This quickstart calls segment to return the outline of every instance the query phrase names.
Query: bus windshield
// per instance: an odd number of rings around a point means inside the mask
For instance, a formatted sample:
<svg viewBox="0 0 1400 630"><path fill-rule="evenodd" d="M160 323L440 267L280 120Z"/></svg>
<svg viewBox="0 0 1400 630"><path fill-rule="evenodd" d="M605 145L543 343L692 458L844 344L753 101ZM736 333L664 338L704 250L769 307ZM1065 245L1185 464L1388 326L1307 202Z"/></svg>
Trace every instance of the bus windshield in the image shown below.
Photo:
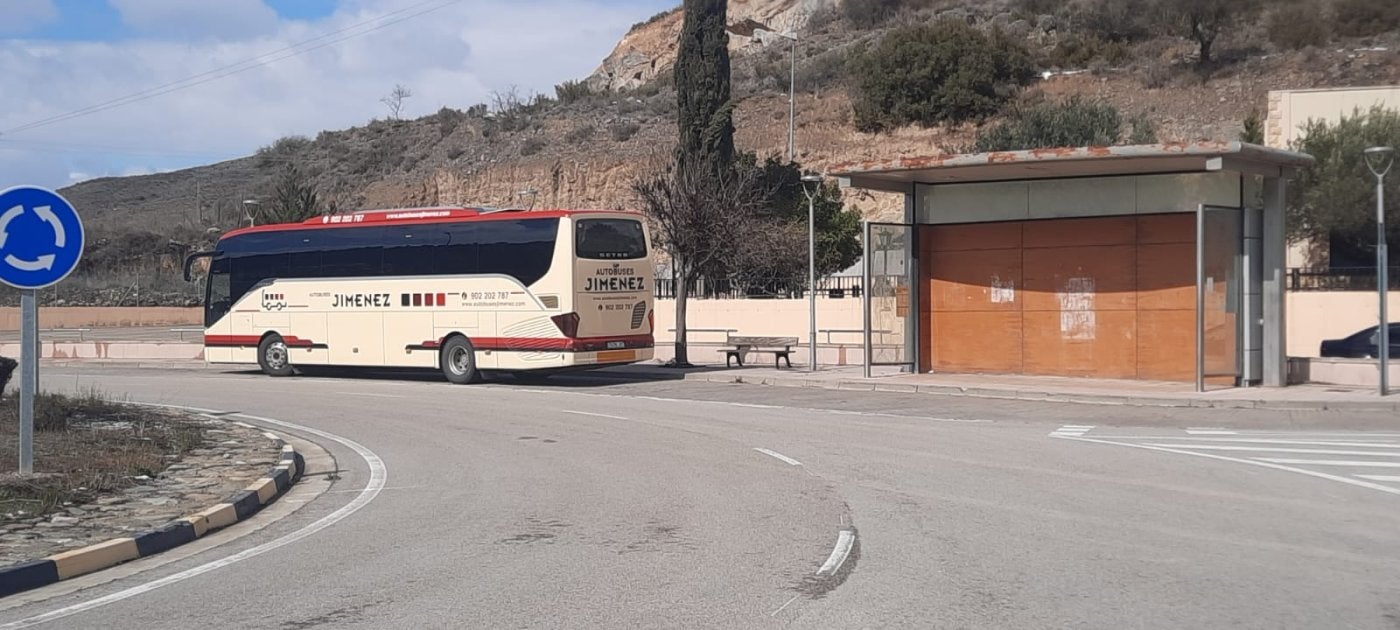
<svg viewBox="0 0 1400 630"><path fill-rule="evenodd" d="M647 252L644 231L640 221L629 219L582 219L577 222L576 237L576 254L579 258L597 260L628 260L646 258Z"/></svg>

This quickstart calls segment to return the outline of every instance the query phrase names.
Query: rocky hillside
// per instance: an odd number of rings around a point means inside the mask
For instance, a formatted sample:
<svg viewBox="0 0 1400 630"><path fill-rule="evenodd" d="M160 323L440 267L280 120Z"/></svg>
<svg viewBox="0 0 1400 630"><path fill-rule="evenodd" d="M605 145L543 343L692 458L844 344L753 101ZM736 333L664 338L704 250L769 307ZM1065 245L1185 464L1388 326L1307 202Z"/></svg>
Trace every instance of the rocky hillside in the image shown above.
<svg viewBox="0 0 1400 630"><path fill-rule="evenodd" d="M670 11L634 27L594 75L558 98L501 94L492 105L449 109L412 121L375 121L361 127L320 133L316 138L287 138L247 158L164 174L87 181L64 190L96 228L184 226L194 232L238 223L243 201L267 193L272 178L288 163L296 163L315 179L324 197L342 209L427 204L627 208L632 202L628 183L664 160L673 144L675 99L668 72L682 15ZM1109 61L1099 58L1068 68L1057 44L1066 37L1055 16L1011 10L1011 0L931 2L879 24L863 24L835 0L731 0L733 18L766 21L776 30L794 29L798 32L797 159L810 167L894 155L935 154L966 143L976 129L906 128L874 136L854 130L845 83L846 60L897 23L956 17L1021 36L1042 56L1046 77L1029 91L1050 96L1080 94L1109 101L1129 114L1144 114L1157 123L1161 140L1234 139L1251 109L1264 110L1267 90L1395 83L1400 81L1400 39L1394 32L1294 51L1271 45L1263 24L1252 24L1223 35L1216 47L1221 61L1204 73L1193 64L1194 44L1164 35L1135 43ZM788 40L770 37L733 37L738 143L745 150L766 154L782 151L786 143ZM895 199L859 196L854 199L872 217L894 212Z"/></svg>

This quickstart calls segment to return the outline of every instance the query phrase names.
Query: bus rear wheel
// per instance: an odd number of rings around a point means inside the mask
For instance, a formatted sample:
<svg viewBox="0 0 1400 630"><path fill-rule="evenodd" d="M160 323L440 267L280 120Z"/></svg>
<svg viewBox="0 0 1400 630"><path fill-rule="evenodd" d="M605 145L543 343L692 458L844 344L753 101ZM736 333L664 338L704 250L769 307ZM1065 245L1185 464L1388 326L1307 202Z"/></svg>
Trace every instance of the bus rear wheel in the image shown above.
<svg viewBox="0 0 1400 630"><path fill-rule="evenodd" d="M263 338L258 347L258 363L264 373L273 376L290 376L293 372L290 360L290 355L288 347L280 335L270 334Z"/></svg>
<svg viewBox="0 0 1400 630"><path fill-rule="evenodd" d="M455 336L448 339L441 349L440 360L441 370L448 381L455 384L468 384L478 382L480 378L480 374L476 367L474 347L467 338L459 336Z"/></svg>

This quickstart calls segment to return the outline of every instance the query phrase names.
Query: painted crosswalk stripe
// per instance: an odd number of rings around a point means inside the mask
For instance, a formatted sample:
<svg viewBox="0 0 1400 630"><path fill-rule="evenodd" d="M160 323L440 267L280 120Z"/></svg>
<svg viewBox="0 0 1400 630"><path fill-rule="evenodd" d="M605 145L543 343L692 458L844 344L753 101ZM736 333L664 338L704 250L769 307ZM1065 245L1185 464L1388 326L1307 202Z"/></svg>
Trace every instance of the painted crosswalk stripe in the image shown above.
<svg viewBox="0 0 1400 630"><path fill-rule="evenodd" d="M1082 436L1094 428L1092 425L1064 425L1052 432L1051 436L1068 437L1077 437Z"/></svg>
<svg viewBox="0 0 1400 630"><path fill-rule="evenodd" d="M1350 467L1369 467L1400 468L1400 462L1388 462L1345 460L1324 460L1302 459L1272 458L1252 458L1260 461L1278 464L1339 466Z"/></svg>
<svg viewBox="0 0 1400 630"><path fill-rule="evenodd" d="M1356 475L1356 477L1372 481L1393 482L1400 482L1400 476L1392 475Z"/></svg>
<svg viewBox="0 0 1400 630"><path fill-rule="evenodd" d="M1322 440L1272 439L1233 437L1176 437L1155 436L1141 439L1148 439L1221 443L1268 444L1275 444L1309 446L1361 447L1387 449L1400 449L1400 443L1389 441L1344 441Z"/></svg>
<svg viewBox="0 0 1400 630"><path fill-rule="evenodd" d="M1204 450L1265 452L1330 455L1366 456L1385 457L1400 457L1400 452L1388 452L1324 449L1249 446L1153 443L1152 446Z"/></svg>

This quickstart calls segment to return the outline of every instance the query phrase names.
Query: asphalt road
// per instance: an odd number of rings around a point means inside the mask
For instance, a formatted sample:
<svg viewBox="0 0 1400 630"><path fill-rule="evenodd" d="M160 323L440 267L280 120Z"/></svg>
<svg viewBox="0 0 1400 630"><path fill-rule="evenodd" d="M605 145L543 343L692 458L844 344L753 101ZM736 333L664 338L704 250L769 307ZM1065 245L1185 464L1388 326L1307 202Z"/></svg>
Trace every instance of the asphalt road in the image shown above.
<svg viewBox="0 0 1400 630"><path fill-rule="evenodd" d="M419 377L270 378L243 372L44 369L48 388L92 388L140 401L240 412L311 427L341 441L282 426L278 430L311 438L335 455L331 489L293 512L220 546L72 592L61 583L19 601L0 600L0 625L31 620L52 628L768 628L916 627L921 628L1176 628L1185 627L1400 628L1400 484L1399 430L1382 430L1395 419L1363 414L1150 409L685 383L629 383L568 379L546 385L502 384L461 387Z"/></svg>

